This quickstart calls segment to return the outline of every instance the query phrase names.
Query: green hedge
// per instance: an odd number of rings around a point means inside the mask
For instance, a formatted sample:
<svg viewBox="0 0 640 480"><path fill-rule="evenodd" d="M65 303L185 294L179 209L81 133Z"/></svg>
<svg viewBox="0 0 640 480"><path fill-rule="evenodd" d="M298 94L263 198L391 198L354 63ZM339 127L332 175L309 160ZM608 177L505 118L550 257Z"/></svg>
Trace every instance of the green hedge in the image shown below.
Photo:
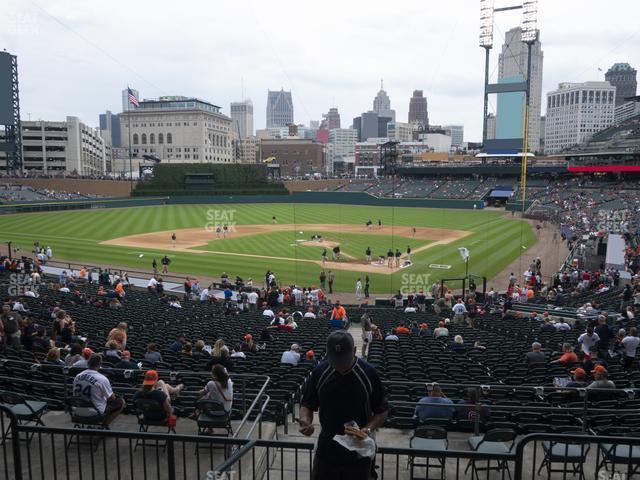
<svg viewBox="0 0 640 480"><path fill-rule="evenodd" d="M174 190L180 190L184 188L185 175L189 174L208 173L213 175L216 186L223 188L229 188L235 186L251 186L264 185L267 181L267 173L266 166L261 164L221 164L199 163L186 163L182 164L159 164L154 167L153 179L150 183L157 188L166 188Z"/></svg>
<svg viewBox="0 0 640 480"><path fill-rule="evenodd" d="M238 195L285 195L289 193L281 182L273 183L268 180L266 166L262 164L221 164L199 163L186 163L184 164L160 164L155 166L153 177L149 182L139 183L133 193L134 196L150 196L160 195L164 196L223 195L233 194ZM185 178L187 174L206 174L213 175L213 189L206 191L195 189L185 189Z"/></svg>

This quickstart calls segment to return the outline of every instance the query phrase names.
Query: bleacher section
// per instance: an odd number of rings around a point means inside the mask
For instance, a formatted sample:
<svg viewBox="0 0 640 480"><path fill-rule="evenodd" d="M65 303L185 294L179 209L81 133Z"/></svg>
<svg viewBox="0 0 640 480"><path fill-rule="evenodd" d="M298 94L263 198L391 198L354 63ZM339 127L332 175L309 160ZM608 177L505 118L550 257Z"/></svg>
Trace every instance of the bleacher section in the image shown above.
<svg viewBox="0 0 640 480"><path fill-rule="evenodd" d="M61 200L73 200L95 198L101 198L97 195L93 195L67 192L54 190L42 189L35 189L26 186L7 184L0 184L0 203L23 201Z"/></svg>

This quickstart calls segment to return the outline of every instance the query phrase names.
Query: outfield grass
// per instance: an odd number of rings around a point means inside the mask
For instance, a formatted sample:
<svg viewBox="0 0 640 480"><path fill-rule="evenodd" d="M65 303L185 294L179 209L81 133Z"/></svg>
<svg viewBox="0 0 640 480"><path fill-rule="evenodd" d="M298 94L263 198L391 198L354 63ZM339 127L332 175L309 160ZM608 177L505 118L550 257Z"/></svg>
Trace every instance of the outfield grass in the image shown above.
<svg viewBox="0 0 640 480"><path fill-rule="evenodd" d="M235 224L269 224L274 214L280 224L363 224L369 219L376 223L421 227L436 227L472 231L473 235L447 245L436 245L412 256L415 266L393 275L370 274L372 292L391 292L409 282L415 286L442 278L464 276L464 266L457 249L462 245L471 251L470 272L490 278L499 273L520 254L523 245L528 248L535 243L535 236L527 223L506 218L502 212L461 210L306 204L240 204L236 205L177 205L120 209L89 210L0 216L0 240L9 241L29 252L35 240L53 248L54 258L150 270L152 258L159 258L166 253L172 257L172 271L218 277L222 271L261 280L267 268L275 271L281 281L308 284L317 283L321 266L306 262L296 262L296 258L317 260L321 249L314 247L297 247L297 255L290 255L296 232L276 232L216 242L208 247L219 252L221 243L230 251L261 254L288 258L280 260L212 254L201 254L101 245L100 241L141 233L203 227L212 222ZM374 255L378 254L375 245L386 250L391 239L391 248L405 250L407 245L425 244L429 241L394 237L377 239L374 245L373 236L336 232L320 232L327 238L340 235L343 250L361 259L367 243L371 242ZM355 282L361 273L341 270L336 272L335 288L340 291L353 291ZM452 265L448 271L429 268L430 264ZM307 239L314 232L304 232Z"/></svg>

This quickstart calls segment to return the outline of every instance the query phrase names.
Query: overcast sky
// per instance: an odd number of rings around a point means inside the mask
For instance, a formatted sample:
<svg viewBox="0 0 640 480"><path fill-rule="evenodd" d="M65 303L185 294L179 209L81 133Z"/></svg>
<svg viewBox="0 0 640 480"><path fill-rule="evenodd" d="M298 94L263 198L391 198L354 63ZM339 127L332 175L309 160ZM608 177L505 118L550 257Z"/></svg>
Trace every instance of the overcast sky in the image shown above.
<svg viewBox="0 0 640 480"><path fill-rule="evenodd" d="M18 56L22 118L57 120L74 114L90 125L97 125L99 112L121 110L120 92L127 84L139 90L142 98L155 98L162 95L196 96L220 106L228 115L230 102L240 100L243 96L253 100L255 128L264 128L267 89L292 89L296 124L317 120L332 106L338 106L344 127L350 126L354 117L370 109L382 77L399 121L407 121L408 105L413 89L423 89L428 99L431 124L464 124L466 141L480 141L482 126L483 50L478 47L479 0L402 0L395 2L376 0L326 0L319 2L240 0L125 1L37 0L2 0L3 20L0 24L0 47ZM640 1L636 0L540 0L538 22L544 54L543 94L564 81L600 80L611 63L625 61L640 68ZM497 15L491 66L492 79L496 80L498 53L506 30L520 23L520 13L512 12ZM496 0L496 6L511 3Z"/></svg>

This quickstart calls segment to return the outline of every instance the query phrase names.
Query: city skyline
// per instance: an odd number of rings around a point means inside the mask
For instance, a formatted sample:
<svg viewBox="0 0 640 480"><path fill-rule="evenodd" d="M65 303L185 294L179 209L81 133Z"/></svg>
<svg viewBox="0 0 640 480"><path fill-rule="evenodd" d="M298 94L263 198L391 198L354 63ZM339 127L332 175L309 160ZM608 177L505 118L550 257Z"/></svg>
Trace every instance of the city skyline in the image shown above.
<svg viewBox="0 0 640 480"><path fill-rule="evenodd" d="M421 4L411 0L399 6L393 17L399 28L393 30L394 43L411 45L433 44L433 50L398 55L379 32L388 21L383 11L364 11L355 4L341 6L335 31L346 33L334 35L323 48L332 52L330 64L318 61L308 40L292 41L291 38L321 38L329 8L315 16L295 18L292 11L278 18L276 9L251 0L223 6L215 13L192 1L180 6L180 13L206 20L212 17L230 17L249 10L248 22L256 34L242 35L224 22L205 32L174 25L161 4L142 1L136 7L137 14L121 18L118 3L100 13L76 0L54 0L38 7L15 0L8 1L7 22L0 29L0 47L18 56L21 87L22 118L57 120L73 114L94 126L100 112L120 113L120 92L127 84L140 91L141 98L156 98L163 95L193 96L223 106L223 114L230 115L228 104L242 98L254 99L255 129L264 128L267 90L281 88L292 91L296 123L308 124L310 120L318 120L334 105L348 120L369 109L382 77L398 122L407 122L408 100L415 89L421 89L429 100L429 119L435 124L463 124L468 141L479 141L482 128L482 51L477 45L479 3L466 0L453 1L432 13L419 15ZM636 47L639 32L618 18L615 11L640 12L637 2L619 1L616 9L598 9L596 2L582 2L578 10L572 2L540 1L538 25L543 36L545 55L542 95L555 89L558 83L604 80L604 73L613 63L626 62L637 69L640 64L640 51ZM519 23L519 14L509 13L496 18L496 39ZM338 47L356 35L366 47L355 52ZM498 45L493 46L490 72L497 78ZM268 29L274 21L288 22L289 29ZM163 35L163 27L171 27L175 35ZM385 53L390 53L390 61L378 61ZM204 55L215 46L216 56ZM427 23L428 28L412 28Z"/></svg>

